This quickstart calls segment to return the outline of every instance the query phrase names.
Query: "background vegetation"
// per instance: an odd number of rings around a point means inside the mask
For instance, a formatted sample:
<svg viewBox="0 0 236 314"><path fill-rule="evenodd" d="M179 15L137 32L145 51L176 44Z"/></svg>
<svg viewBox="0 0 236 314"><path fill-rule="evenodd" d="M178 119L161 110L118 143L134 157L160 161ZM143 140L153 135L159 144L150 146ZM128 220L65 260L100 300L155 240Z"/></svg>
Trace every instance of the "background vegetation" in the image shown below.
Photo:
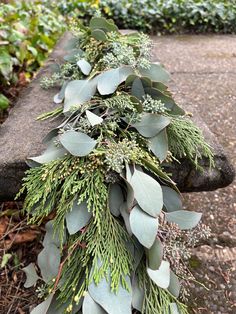
<svg viewBox="0 0 236 314"><path fill-rule="evenodd" d="M29 79L45 59L66 27L69 17L86 19L87 20L98 11L106 17L111 17L120 28L130 28L156 34L171 33L202 33L206 32L223 33L236 33L236 0L229 1L223 0L130 0L92 0L88 1L78 0L64 0L52 1L42 0L20 1L12 0L5 4L0 4L0 111L6 109L16 93L17 87Z"/></svg>

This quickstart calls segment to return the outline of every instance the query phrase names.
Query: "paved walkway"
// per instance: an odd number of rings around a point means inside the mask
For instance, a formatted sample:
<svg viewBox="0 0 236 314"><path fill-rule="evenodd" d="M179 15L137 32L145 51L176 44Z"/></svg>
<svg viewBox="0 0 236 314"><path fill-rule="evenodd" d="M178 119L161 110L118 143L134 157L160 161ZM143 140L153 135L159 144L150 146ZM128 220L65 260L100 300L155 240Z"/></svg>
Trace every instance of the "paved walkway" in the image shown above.
<svg viewBox="0 0 236 314"><path fill-rule="evenodd" d="M183 104L190 112L196 110L226 150L232 162L236 166L236 40L236 36L191 36L185 35L183 36L174 36L154 37L155 49L155 58L160 60L172 74L172 81L170 86L178 102ZM236 181L228 187L212 192L185 194L185 208L204 212L203 222L210 226L213 234L209 242L197 249L195 262L199 266L193 270L198 280L204 282L210 288L208 292L201 288L195 289L192 303L197 303L198 310L193 313L236 313Z"/></svg>

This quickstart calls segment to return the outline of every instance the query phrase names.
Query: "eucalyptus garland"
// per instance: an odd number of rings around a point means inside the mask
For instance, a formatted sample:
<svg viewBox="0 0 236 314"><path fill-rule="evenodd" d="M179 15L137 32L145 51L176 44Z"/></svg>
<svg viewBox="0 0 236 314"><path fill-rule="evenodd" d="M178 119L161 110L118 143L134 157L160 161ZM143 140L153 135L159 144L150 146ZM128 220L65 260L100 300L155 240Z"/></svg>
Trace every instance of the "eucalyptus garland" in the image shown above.
<svg viewBox="0 0 236 314"><path fill-rule="evenodd" d="M49 132L44 141L47 147L43 155L28 159L32 169L27 171L21 192L26 194L24 208L30 224L40 224L47 220L51 220L45 225L46 232L43 242L43 249L38 256L38 269L33 263L24 268L27 278L25 287L36 285L42 303L32 310L31 314L93 313L125 314L134 313L152 314L167 313L188 313L187 307L184 303L189 296L188 285L194 278L187 266L191 248L201 239L208 236L209 231L206 226L199 224L201 213L183 210L181 197L177 187L165 169L165 165L185 157L198 167L198 161L203 155L213 163L213 155L210 147L204 140L202 133L191 121L185 112L176 103L166 85L169 75L160 64L150 62L152 43L146 35L138 33L122 35L112 21L99 17L93 17L88 27L80 24L74 31L74 36L69 45L70 51L64 62L52 76L43 79L42 84L44 88L61 85L61 90L53 99L59 106L51 112L43 114L40 119L61 117L60 125Z"/></svg>

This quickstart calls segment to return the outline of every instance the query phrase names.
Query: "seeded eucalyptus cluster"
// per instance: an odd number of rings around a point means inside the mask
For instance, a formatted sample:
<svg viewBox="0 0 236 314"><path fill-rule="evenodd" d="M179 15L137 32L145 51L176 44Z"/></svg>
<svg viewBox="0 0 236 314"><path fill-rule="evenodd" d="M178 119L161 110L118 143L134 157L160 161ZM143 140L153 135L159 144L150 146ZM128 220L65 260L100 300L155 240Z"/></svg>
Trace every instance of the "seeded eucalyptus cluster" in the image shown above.
<svg viewBox="0 0 236 314"><path fill-rule="evenodd" d="M144 35L137 33L122 35L112 21L96 17L91 19L89 26L79 25L70 44L70 52L65 58L65 62L52 77L43 80L42 85L47 88L55 84L62 86L54 101L59 106L51 112L41 115L39 119L61 117L61 124L49 132L44 141L47 147L43 155L28 159L31 169L27 171L21 193L26 192L24 207L30 224L40 224L47 219L43 248L38 257L38 270L32 263L23 269L27 275L26 288L37 284L38 280L45 283L37 288L44 300L33 310L32 314L89 313L129 314L133 312L146 314L169 313L187 313L187 307L181 301L186 294L188 281L193 279L184 261L189 257L188 247L196 243L196 239L207 236L208 230L202 226L197 228L202 213L183 210L180 194L170 175L165 172L164 164L185 156L195 163L203 155L212 160L212 153L201 132L186 116L185 112L175 102L166 85L169 75L159 63L150 63L152 42ZM185 240L192 237L195 241Z"/></svg>

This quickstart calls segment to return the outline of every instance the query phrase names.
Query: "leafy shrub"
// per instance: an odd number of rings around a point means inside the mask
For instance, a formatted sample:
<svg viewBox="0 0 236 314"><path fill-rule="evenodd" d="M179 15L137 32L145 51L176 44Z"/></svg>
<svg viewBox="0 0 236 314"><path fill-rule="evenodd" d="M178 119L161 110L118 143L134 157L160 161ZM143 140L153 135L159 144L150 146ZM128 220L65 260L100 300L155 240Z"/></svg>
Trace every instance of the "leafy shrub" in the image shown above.
<svg viewBox="0 0 236 314"><path fill-rule="evenodd" d="M5 89L11 85L16 85L18 81L20 72L25 72L26 77L30 77L35 70L40 66L47 56L49 52L53 47L64 28L63 18L59 16L56 12L53 12L39 2L41 1L31 2L22 1L24 2L12 2L12 4L1 4L0 7L0 87L0 110L7 108L9 101L6 99L7 93L4 97L2 93Z"/></svg>
<svg viewBox="0 0 236 314"><path fill-rule="evenodd" d="M154 33L212 32L231 33L236 33L236 1L212 0L136 0L101 0L99 4L99 8L104 15L113 19L120 28L133 28L144 31L148 31ZM62 13L69 14L74 14L77 9L77 14L82 17L89 17L94 14L96 10L96 6L92 6L77 0L72 0L66 1L60 1L59 8Z"/></svg>

